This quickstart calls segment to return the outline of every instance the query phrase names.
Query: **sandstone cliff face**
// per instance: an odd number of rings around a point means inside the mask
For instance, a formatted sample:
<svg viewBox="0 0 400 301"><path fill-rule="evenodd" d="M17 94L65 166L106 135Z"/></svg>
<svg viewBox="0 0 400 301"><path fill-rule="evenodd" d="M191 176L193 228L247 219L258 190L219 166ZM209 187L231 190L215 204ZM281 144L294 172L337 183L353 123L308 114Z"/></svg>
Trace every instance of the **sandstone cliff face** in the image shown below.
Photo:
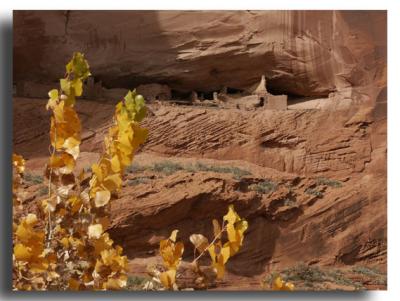
<svg viewBox="0 0 400 301"><path fill-rule="evenodd" d="M262 111L250 112L235 110L204 109L198 108L193 109L172 107L165 106L154 110L154 116L147 118L144 124L149 129L150 137L142 150L162 155L185 157L210 158L221 160L242 160L281 171L305 175L324 176L342 178L357 173L363 172L369 165L374 154L384 160L386 156L386 118L376 117L377 109L372 107L357 107L328 111L314 110ZM385 166L381 167L377 169L384 170Z"/></svg>
<svg viewBox="0 0 400 301"><path fill-rule="evenodd" d="M149 105L149 113L142 125L149 129L149 138L134 160L148 168L137 172L130 171L118 199L112 202L112 222L109 231L113 238L122 245L129 258L132 273L145 273L145 265L158 260L158 243L176 228L185 243L184 260L191 260L192 251L188 236L193 233L211 234L211 220L225 214L228 204L234 204L239 214L250 222L243 249L229 262L227 278L234 288L259 288L259 282L268 272L302 263L331 266L364 265L386 268L386 154L387 150L386 107L386 14L381 12L321 11L163 12L116 12L48 11L48 12L15 12L14 82L39 81L45 91L49 81L56 81L64 72L63 66L74 50L85 52L96 80L101 80L105 86L117 88L109 93L149 83L167 84L175 92L211 92L222 88L251 89L259 80L261 74L266 74L268 90L276 94L293 94L305 96L331 96L292 101L286 111L254 109L250 111L235 109L235 105L226 107L179 106L156 102ZM14 150L27 158L27 170L38 174L47 160L49 117L45 109L45 100L16 98L14 104ZM88 167L99 158L104 137L110 125L115 103L114 96L101 102L78 100L77 106L83 129L79 168ZM238 178L229 173L182 168L167 176L150 168L152 164L166 160L185 165L200 162L217 168L235 167L246 170L248 174ZM39 198L40 184L28 189L27 206L32 209ZM250 188L266 181L274 182L272 191L262 193Z"/></svg>
<svg viewBox="0 0 400 301"><path fill-rule="evenodd" d="M234 204L240 215L249 221L250 228L246 235L244 247L228 264L228 270L234 274L244 276L259 276L270 270L276 270L302 262L323 265L370 265L384 267L386 263L386 231L385 178L374 175L353 178L349 181L343 182L340 188L327 185L318 185L315 179L279 173L270 169L262 169L257 176L257 169L250 169L253 174L240 180L234 179L230 176L211 172L179 172L170 176L135 186L126 185L119 199L112 204L113 222L110 231L113 238L123 245L130 259L156 256L159 242L174 229L179 229L181 238L185 243L185 259L190 261L193 251L188 238L193 233L201 233L212 237L212 218L220 218L225 214L228 204ZM276 190L267 194L260 194L248 188L253 184L262 182L267 179L277 184ZM318 186L322 194L314 195L307 192Z"/></svg>
<svg viewBox="0 0 400 301"><path fill-rule="evenodd" d="M151 112L143 124L150 130L150 137L134 161L149 167L153 161L173 160L184 165L201 160L212 166L237 166L252 173L237 180L229 174L212 172L183 170L167 176L151 171L129 173L118 200L113 201L111 235L122 246L132 262L132 271L145 273L145 265L156 259L159 240L168 236L172 229L179 229L186 246L185 259L190 260L192 254L188 236L193 233L211 234L211 219L223 216L229 203L234 204L240 215L248 219L250 225L243 250L232 259L228 266L229 273L236 276L261 277L267 272L294 265L299 262L323 265L370 265L386 268L386 116L377 108L364 106L333 110L302 110L249 112L229 109L186 108L150 105ZM46 120L45 101L18 99L15 108L15 151L27 157L27 170L42 170L48 145L47 124L39 121ZM98 103L94 107L92 101L78 101L77 106L84 128L81 160L77 163L80 168L87 167L97 160L105 133L110 125L113 104ZM276 190L266 194L257 193L249 187L267 180L276 184ZM331 183L325 179L321 185L320 178L338 181Z"/></svg>
<svg viewBox="0 0 400 301"><path fill-rule="evenodd" d="M386 16L385 12L363 11L212 11L204 12L164 11L121 12L81 11L17 11L14 15L14 78L16 82L25 80L42 81L57 80L64 71L62 67L73 51L83 51L91 63L92 73L108 87L131 88L143 83L164 83L179 91L215 91L225 86L237 89L246 89L257 83L261 74L267 74L268 88L275 94L324 95L350 87L378 91L386 85ZM375 96L368 92L368 101L375 101Z"/></svg>

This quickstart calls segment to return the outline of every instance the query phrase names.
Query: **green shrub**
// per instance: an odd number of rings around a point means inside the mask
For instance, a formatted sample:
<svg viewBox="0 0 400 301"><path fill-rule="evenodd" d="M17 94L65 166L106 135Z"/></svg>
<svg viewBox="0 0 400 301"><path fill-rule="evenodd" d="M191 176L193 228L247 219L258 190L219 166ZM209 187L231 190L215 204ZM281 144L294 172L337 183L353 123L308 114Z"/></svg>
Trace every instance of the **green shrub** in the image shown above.
<svg viewBox="0 0 400 301"><path fill-rule="evenodd" d="M141 184L147 183L151 180L147 177L139 177L134 179L128 180L127 184L131 186L135 186Z"/></svg>
<svg viewBox="0 0 400 301"><path fill-rule="evenodd" d="M35 185L43 183L44 179L42 176L29 173L26 173L24 176L25 181L29 182Z"/></svg>
<svg viewBox="0 0 400 301"><path fill-rule="evenodd" d="M310 266L303 263L301 263L296 266L283 270L282 273L288 281L295 281L314 282L318 282L322 281L324 277L324 273L318 267L314 266Z"/></svg>
<svg viewBox="0 0 400 301"><path fill-rule="evenodd" d="M301 263L293 267L289 268L282 271L282 276L288 281L299 282L303 284L305 288L318 289L322 289L325 287L321 284L324 282L330 282L335 283L339 285L351 286L357 290L364 289L361 283L353 281L345 276L340 270L336 269L322 269L316 266L311 266Z"/></svg>
<svg viewBox="0 0 400 301"><path fill-rule="evenodd" d="M135 162L136 163L134 163L127 168L126 167L126 172L129 173L135 173L142 172L148 169L149 169L149 167L144 165L141 165Z"/></svg>
<svg viewBox="0 0 400 301"><path fill-rule="evenodd" d="M325 185L336 188L342 187L343 185L341 181L330 179L322 177L318 178L317 179L317 184L320 185Z"/></svg>
<svg viewBox="0 0 400 301"><path fill-rule="evenodd" d="M44 186L45 187L41 187L38 192L39 197L40 196L43 196L47 194L48 194L48 187Z"/></svg>
<svg viewBox="0 0 400 301"><path fill-rule="evenodd" d="M305 191L305 193L311 195L319 197L322 197L323 195L323 193L317 189L309 188L308 187Z"/></svg>
<svg viewBox="0 0 400 301"><path fill-rule="evenodd" d="M162 173L168 175L170 175L178 171L183 170L190 172L204 171L211 172L232 174L235 179L240 180L244 176L252 174L249 171L241 169L237 167L225 166L220 166L206 165L202 163L191 164L184 166L180 164L165 160L166 161L157 162L150 166L142 166L136 163L127 168L127 172L132 173L142 172L146 170L150 170L154 172Z"/></svg>
<svg viewBox="0 0 400 301"><path fill-rule="evenodd" d="M152 169L153 171L162 173L168 175L170 175L180 170L182 170L184 169L182 165L180 164L168 161L161 161L163 162L158 162L153 165Z"/></svg>
<svg viewBox="0 0 400 301"><path fill-rule="evenodd" d="M185 167L185 170L192 172L199 171L206 171L210 172L223 173L232 174L235 179L240 180L243 176L250 175L252 174L249 171L241 169L237 167L223 166L218 166L206 165L202 163L197 163L194 165L189 165Z"/></svg>
<svg viewBox="0 0 400 301"><path fill-rule="evenodd" d="M251 190L258 192L258 193L267 194L276 190L277 186L277 184L272 181L268 180L266 180L259 183L250 185L249 188Z"/></svg>
<svg viewBox="0 0 400 301"><path fill-rule="evenodd" d="M148 280L147 278L139 276L128 276L126 288L128 290L143 290L143 286Z"/></svg>

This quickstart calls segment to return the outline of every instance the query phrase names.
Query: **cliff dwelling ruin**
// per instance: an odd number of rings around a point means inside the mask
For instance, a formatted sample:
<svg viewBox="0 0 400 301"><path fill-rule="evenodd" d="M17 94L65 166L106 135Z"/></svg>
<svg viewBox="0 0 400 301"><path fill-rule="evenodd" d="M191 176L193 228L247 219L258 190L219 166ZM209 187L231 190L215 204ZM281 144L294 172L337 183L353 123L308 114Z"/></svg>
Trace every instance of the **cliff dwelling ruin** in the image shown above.
<svg viewBox="0 0 400 301"><path fill-rule="evenodd" d="M199 106L207 106L225 108L233 108L249 110L261 109L272 110L287 110L287 95L273 95L267 91L266 80L265 75L262 75L259 83L254 91L248 92L223 87L219 92L207 93L199 93L193 90L190 95L178 96L178 99L173 97L173 93L171 89L168 85L155 83L139 85L135 90L140 94L144 96L147 101L152 102L156 101L161 104L170 103ZM85 85L84 98L94 100L117 100L122 98L126 94L128 90L123 88L114 88L108 89L103 86L101 81L95 82L94 78L90 76ZM51 84L44 84L31 81L19 81L14 87L14 95L19 97L38 98L45 98L51 87ZM206 94L212 95L211 99L204 98Z"/></svg>

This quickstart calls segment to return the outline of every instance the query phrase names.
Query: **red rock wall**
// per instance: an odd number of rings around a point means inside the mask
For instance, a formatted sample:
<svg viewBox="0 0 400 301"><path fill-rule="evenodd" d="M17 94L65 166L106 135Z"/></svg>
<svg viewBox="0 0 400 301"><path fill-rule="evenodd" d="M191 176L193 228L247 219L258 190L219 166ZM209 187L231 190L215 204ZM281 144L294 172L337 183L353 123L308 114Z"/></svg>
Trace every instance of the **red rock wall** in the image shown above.
<svg viewBox="0 0 400 301"><path fill-rule="evenodd" d="M56 80L64 73L63 67L73 51L84 51L91 65L92 73L108 87L120 87L131 88L139 84L153 82L169 84L173 89L184 91L214 91L224 86L240 89L245 89L258 82L260 75L266 73L268 81L268 87L274 94L326 95L330 92L352 86L364 86L381 88L386 86L386 12L382 11L208 11L180 11L129 11L15 11L14 16L14 81L29 80L45 81Z"/></svg>

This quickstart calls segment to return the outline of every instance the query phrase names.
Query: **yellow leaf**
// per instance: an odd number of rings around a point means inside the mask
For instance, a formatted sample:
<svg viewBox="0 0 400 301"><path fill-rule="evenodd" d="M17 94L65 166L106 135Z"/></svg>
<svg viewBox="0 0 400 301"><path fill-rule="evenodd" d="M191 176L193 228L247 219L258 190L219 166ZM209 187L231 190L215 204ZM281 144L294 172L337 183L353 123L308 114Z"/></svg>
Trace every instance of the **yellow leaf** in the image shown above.
<svg viewBox="0 0 400 301"><path fill-rule="evenodd" d="M32 229L25 224L27 223L21 222L23 223L19 224L15 233L16 237L21 241L25 243L28 243L31 238L32 234Z"/></svg>
<svg viewBox="0 0 400 301"><path fill-rule="evenodd" d="M60 101L60 102L54 105L53 109L54 117L56 122L59 123L64 121L64 105L65 105L64 101Z"/></svg>
<svg viewBox="0 0 400 301"><path fill-rule="evenodd" d="M117 155L116 155L112 157L111 162L111 168L113 172L118 173L121 171L121 165L119 159Z"/></svg>
<svg viewBox="0 0 400 301"><path fill-rule="evenodd" d="M59 96L58 91L57 89L53 89L48 93L49 99L49 100L46 106L47 111L50 107L52 109L56 106Z"/></svg>
<svg viewBox="0 0 400 301"><path fill-rule="evenodd" d="M22 174L24 172L25 166L25 161L21 155L13 154L12 158L14 167L16 167L18 173Z"/></svg>
<svg viewBox="0 0 400 301"><path fill-rule="evenodd" d="M74 78L78 78L82 80L86 79L87 77L91 75L89 69L89 65L83 54L79 52L75 52L72 59L71 60L66 66L66 72L69 73L73 73L74 77Z"/></svg>
<svg viewBox="0 0 400 301"><path fill-rule="evenodd" d="M29 261L31 258L31 249L27 247L22 244L19 243L14 246L14 255L17 261Z"/></svg>
<svg viewBox="0 0 400 301"><path fill-rule="evenodd" d="M189 239L198 251L201 253L206 249L209 243L207 238L201 234L192 234Z"/></svg>
<svg viewBox="0 0 400 301"><path fill-rule="evenodd" d="M168 289L172 289L175 282L176 274L176 270L169 270L165 272L162 272L159 277L160 280L163 286Z"/></svg>
<svg viewBox="0 0 400 301"><path fill-rule="evenodd" d="M99 239L103 232L103 228L101 224L93 224L95 225L90 225L88 228L88 233L89 239Z"/></svg>
<svg viewBox="0 0 400 301"><path fill-rule="evenodd" d="M276 276L273 281L272 285L272 289L275 290L288 291L292 291L294 290L294 286L292 283L282 280L280 276Z"/></svg>
<svg viewBox="0 0 400 301"><path fill-rule="evenodd" d="M285 290L289 291L293 291L295 287L293 283L287 282L285 284Z"/></svg>
<svg viewBox="0 0 400 301"><path fill-rule="evenodd" d="M130 130L124 130L119 132L121 133L120 134L118 138L118 141L129 149L131 150L129 150L131 153L132 144L133 132Z"/></svg>
<svg viewBox="0 0 400 301"><path fill-rule="evenodd" d="M80 286L80 282L76 279L71 277L71 278L68 279L68 285L69 289L74 290L79 290Z"/></svg>
<svg viewBox="0 0 400 301"><path fill-rule="evenodd" d="M224 275L225 269L225 264L229 258L230 256L230 252L229 247L225 246L221 248L220 242L213 244L208 248L208 251L212 260L212 265L214 268L218 279L222 279Z"/></svg>
<svg viewBox="0 0 400 301"><path fill-rule="evenodd" d="M61 244L65 247L63 248L68 248L69 246L69 239L67 237L64 237L60 240Z"/></svg>
<svg viewBox="0 0 400 301"><path fill-rule="evenodd" d="M76 79L75 79L71 82L71 86L74 90L75 97L76 96L81 96L83 91L82 85L83 83L81 82L83 81L78 78Z"/></svg>
<svg viewBox="0 0 400 301"><path fill-rule="evenodd" d="M25 220L28 225L34 225L36 224L38 220L36 215L34 214L29 213L26 217Z"/></svg>
<svg viewBox="0 0 400 301"><path fill-rule="evenodd" d="M242 219L242 220L236 223L235 225L235 229L242 234L248 229L248 222L246 220Z"/></svg>
<svg viewBox="0 0 400 301"><path fill-rule="evenodd" d="M52 89L52 90L48 92L48 97L49 95L50 99L58 99L59 95L58 90L56 89Z"/></svg>
<svg viewBox="0 0 400 301"><path fill-rule="evenodd" d="M121 275L122 276L120 276L116 278L112 278L108 279L105 285L105 288L109 290L119 290L127 285L127 277L125 277Z"/></svg>
<svg viewBox="0 0 400 301"><path fill-rule="evenodd" d="M107 176L104 180L102 184L108 191L113 192L119 190L122 184L122 181L121 176L118 172L118 174L114 174Z"/></svg>
<svg viewBox="0 0 400 301"><path fill-rule="evenodd" d="M228 241L222 248L220 240L219 241L209 246L208 251L210 255L212 263L212 267L213 267L217 275L217 279L221 279L224 277L225 271L225 265L231 255L231 249Z"/></svg>
<svg viewBox="0 0 400 301"><path fill-rule="evenodd" d="M46 104L46 109L49 110L50 108L53 109L54 109L54 108L57 104L57 100L55 99L49 99L47 105Z"/></svg>
<svg viewBox="0 0 400 301"><path fill-rule="evenodd" d="M160 243L160 253L162 257L165 266L169 269L177 269L178 265L180 264L181 258L182 255L184 250L184 246L182 242L175 243L177 230L174 230L171 235L169 239L161 240Z"/></svg>
<svg viewBox="0 0 400 301"><path fill-rule="evenodd" d="M217 256L217 260L215 264L213 265L216 270L217 275L217 279L223 279L223 277L225 272L224 259L222 254L221 254Z"/></svg>
<svg viewBox="0 0 400 301"><path fill-rule="evenodd" d="M239 250L242 245L244 237L244 232L248 229L248 224L246 220L240 218L240 217L234 210L233 206L229 206L228 213L224 216L224 220L228 222L226 229L229 242L224 245L229 246L230 250L230 256L235 255Z"/></svg>
<svg viewBox="0 0 400 301"><path fill-rule="evenodd" d="M139 127L138 125L134 125L134 134L133 145L135 149L141 144L143 144L146 140L148 136L148 129Z"/></svg>
<svg viewBox="0 0 400 301"><path fill-rule="evenodd" d="M66 150L66 152L73 156L73 158L76 160L78 158L80 149L79 150L80 141L74 137L68 137L64 142L62 148L63 146Z"/></svg>
<svg viewBox="0 0 400 301"><path fill-rule="evenodd" d="M228 222L229 224L233 224L238 221L240 220L240 219L239 215L235 212L234 207L233 205L230 205L228 211L228 212L223 218L223 220Z"/></svg>
<svg viewBox="0 0 400 301"><path fill-rule="evenodd" d="M75 133L80 131L81 125L80 120L77 114L77 113L73 107L65 107L64 112L64 117L68 127L70 128L71 132Z"/></svg>
<svg viewBox="0 0 400 301"><path fill-rule="evenodd" d="M52 169L59 169L60 173L67 174L72 173L75 166L75 160L70 154L64 153L60 154L50 156L49 168Z"/></svg>
<svg viewBox="0 0 400 301"><path fill-rule="evenodd" d="M41 262L30 262L30 272L35 274L36 273L42 273L47 272L48 266L49 266L47 262L43 262L43 261ZM48 276L47 279L49 279L53 277L56 278L58 274L54 272L48 272Z"/></svg>
<svg viewBox="0 0 400 301"><path fill-rule="evenodd" d="M101 207L107 205L111 197L111 195L109 191L108 190L104 190L102 191L97 191L96 194L94 202L96 207Z"/></svg>
<svg viewBox="0 0 400 301"><path fill-rule="evenodd" d="M228 246L224 246L221 250L221 254L223 257L223 265L224 263L225 265L228 260L230 256L231 250L230 252L230 247Z"/></svg>
<svg viewBox="0 0 400 301"><path fill-rule="evenodd" d="M70 205L71 211L73 214L79 211L83 203L81 198L76 196L73 196L68 199Z"/></svg>
<svg viewBox="0 0 400 301"><path fill-rule="evenodd" d="M68 107L73 107L74 103L75 105L76 100L74 92L76 90L72 90L71 88L70 92L69 96L68 94L65 100L65 106Z"/></svg>
<svg viewBox="0 0 400 301"><path fill-rule="evenodd" d="M128 166L131 164L132 158L132 149L130 146L126 146L120 143L118 143L118 153L120 160L121 165L124 166Z"/></svg>
<svg viewBox="0 0 400 301"><path fill-rule="evenodd" d="M234 224L228 223L227 228L226 226L228 236L228 240L231 242L236 242L238 240L237 233L236 228L235 230Z"/></svg>
<svg viewBox="0 0 400 301"><path fill-rule="evenodd" d="M104 178L103 173L99 165L97 164L93 164L92 167L91 166L93 172L99 181L102 182Z"/></svg>
<svg viewBox="0 0 400 301"><path fill-rule="evenodd" d="M176 242L177 235L179 231L180 230L176 230L176 229L172 231L170 236L169 238L172 242Z"/></svg>
<svg viewBox="0 0 400 301"><path fill-rule="evenodd" d="M70 81L66 79L60 79L60 85L61 89L66 95L70 95L71 93L71 81Z"/></svg>
<svg viewBox="0 0 400 301"><path fill-rule="evenodd" d="M182 242L177 242L175 245L174 253L174 257L178 263L177 266L178 266L181 260L181 258L183 254L184 250L184 246Z"/></svg>
<svg viewBox="0 0 400 301"><path fill-rule="evenodd" d="M230 248L230 256L234 256L239 250L241 245L239 242L229 242L229 241L225 243L224 246L226 246Z"/></svg>
<svg viewBox="0 0 400 301"><path fill-rule="evenodd" d="M113 241L109 238L109 234L107 233L103 233L100 238L96 240L93 244L95 249L95 253L97 257L102 251L103 251L112 247Z"/></svg>
<svg viewBox="0 0 400 301"><path fill-rule="evenodd" d="M213 263L217 262L216 261L216 255L217 257L216 249L214 244L211 244L208 249L208 251L212 260Z"/></svg>

